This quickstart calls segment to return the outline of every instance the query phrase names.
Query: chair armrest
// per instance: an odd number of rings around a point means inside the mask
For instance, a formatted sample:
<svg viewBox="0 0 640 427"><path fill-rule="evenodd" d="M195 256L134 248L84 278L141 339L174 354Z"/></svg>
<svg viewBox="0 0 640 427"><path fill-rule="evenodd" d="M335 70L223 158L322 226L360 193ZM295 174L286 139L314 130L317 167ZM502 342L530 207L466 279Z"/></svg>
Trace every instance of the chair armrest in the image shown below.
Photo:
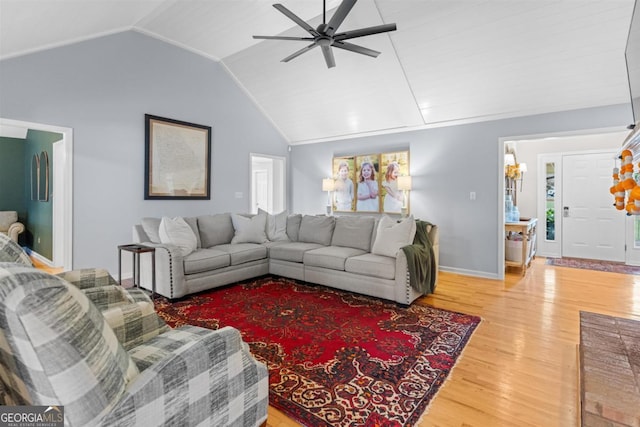
<svg viewBox="0 0 640 427"><path fill-rule="evenodd" d="M228 327L214 331L193 326L184 326L163 334L128 352L141 370L140 375L130 383L122 398L103 421L103 425L151 425L174 424L179 421L185 421L184 415L189 414L188 425L232 425L259 426L266 420L268 401L268 374L266 366L253 358L242 341L238 330Z"/></svg>
<svg viewBox="0 0 640 427"><path fill-rule="evenodd" d="M106 286L101 286L82 289L83 292L94 304L101 311L117 306L125 304L130 304L135 303L135 300L129 296L129 293L120 286L116 285L108 285Z"/></svg>
<svg viewBox="0 0 640 427"><path fill-rule="evenodd" d="M159 317L152 302L149 300L143 301L116 304L103 310L102 313L107 323L113 330L119 341L126 350L142 345L157 336L170 330L169 326Z"/></svg>
<svg viewBox="0 0 640 427"><path fill-rule="evenodd" d="M18 235L25 231L25 227L23 224L19 222L15 222L10 225L7 232L8 236L14 241L18 242Z"/></svg>
<svg viewBox="0 0 640 427"><path fill-rule="evenodd" d="M96 287L112 285L118 285L117 281L112 277L106 269L96 268L91 268L87 269L80 269L63 272L56 275L81 289L86 289Z"/></svg>

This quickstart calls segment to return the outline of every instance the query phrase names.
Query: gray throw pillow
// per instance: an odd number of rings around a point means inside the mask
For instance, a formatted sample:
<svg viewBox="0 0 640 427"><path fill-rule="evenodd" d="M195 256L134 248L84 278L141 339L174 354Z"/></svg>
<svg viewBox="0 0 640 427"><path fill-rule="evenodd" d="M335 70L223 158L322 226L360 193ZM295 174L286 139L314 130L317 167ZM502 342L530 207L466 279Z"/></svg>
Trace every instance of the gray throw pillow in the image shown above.
<svg viewBox="0 0 640 427"><path fill-rule="evenodd" d="M152 243L161 243L159 233L159 229L161 218L147 217L142 218L141 224L144 231Z"/></svg>
<svg viewBox="0 0 640 427"><path fill-rule="evenodd" d="M218 245L230 243L235 233L230 214L228 213L199 216L197 218L202 247L207 248Z"/></svg>
<svg viewBox="0 0 640 427"><path fill-rule="evenodd" d="M371 245L371 240L372 232L375 222L375 217L347 216L340 216L336 218L335 228L331 242L331 246L336 246L349 247L363 250L369 252Z"/></svg>
<svg viewBox="0 0 640 427"><path fill-rule="evenodd" d="M277 214L270 214L262 209L258 207L258 214L262 214L267 215L266 228L266 234L269 241L288 241L289 239L286 232L287 224L287 219L288 215L286 211L283 211Z"/></svg>
<svg viewBox="0 0 640 427"><path fill-rule="evenodd" d="M197 222L197 218L195 217L183 217L186 223L190 226L194 233L196 237L197 241L197 248L201 248L202 247L201 240L198 228Z"/></svg>
<svg viewBox="0 0 640 427"><path fill-rule="evenodd" d="M298 239L301 242L322 244L326 246L330 245L335 225L335 218L331 216L318 216L304 215L301 221Z"/></svg>
<svg viewBox="0 0 640 427"><path fill-rule="evenodd" d="M287 217L286 232L289 239L294 242L297 242L299 238L299 231L302 218L302 214L292 214Z"/></svg>
<svg viewBox="0 0 640 427"><path fill-rule="evenodd" d="M231 241L232 244L243 243L263 243L268 240L265 232L267 217L267 213L261 213L251 217L252 218L236 214L231 214L232 223L235 230L235 234Z"/></svg>

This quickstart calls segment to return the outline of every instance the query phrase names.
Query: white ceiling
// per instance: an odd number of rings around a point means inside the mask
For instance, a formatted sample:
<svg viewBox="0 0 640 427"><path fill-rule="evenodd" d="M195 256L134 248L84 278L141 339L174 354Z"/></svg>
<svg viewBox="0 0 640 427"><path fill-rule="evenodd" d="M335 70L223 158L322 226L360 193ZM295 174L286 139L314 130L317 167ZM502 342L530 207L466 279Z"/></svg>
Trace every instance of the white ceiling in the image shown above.
<svg viewBox="0 0 640 427"><path fill-rule="evenodd" d="M251 0L0 0L0 59L120 31L134 29L222 62L291 144L334 138L435 126L629 102L624 53L634 0L359 0L341 26L340 31L396 22L398 31L350 40L357 44L382 52L377 59L333 48L337 67L327 70L321 51L317 48L285 64L279 61L307 44L295 41L254 40L251 35L309 35L271 5L277 1ZM286 7L315 27L322 22L322 0L279 0ZM328 20L340 0L327 0Z"/></svg>

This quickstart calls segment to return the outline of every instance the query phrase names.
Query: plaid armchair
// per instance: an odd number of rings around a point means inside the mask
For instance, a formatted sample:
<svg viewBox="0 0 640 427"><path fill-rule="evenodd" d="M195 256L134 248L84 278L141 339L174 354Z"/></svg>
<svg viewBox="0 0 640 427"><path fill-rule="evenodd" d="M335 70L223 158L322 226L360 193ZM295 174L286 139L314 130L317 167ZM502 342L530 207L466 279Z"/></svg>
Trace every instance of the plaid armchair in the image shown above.
<svg viewBox="0 0 640 427"><path fill-rule="evenodd" d="M251 356L238 331L232 328L224 328L216 331L190 326L170 330L159 318L154 319L146 300L136 300L136 296L110 284L82 290L60 278L18 263L0 263L0 384L4 390L0 403L7 405L64 405L65 426L111 425L168 425L257 426L266 421L268 400L267 368ZM108 320L109 310L115 310L113 320ZM120 324L125 332L119 333L114 324Z"/></svg>

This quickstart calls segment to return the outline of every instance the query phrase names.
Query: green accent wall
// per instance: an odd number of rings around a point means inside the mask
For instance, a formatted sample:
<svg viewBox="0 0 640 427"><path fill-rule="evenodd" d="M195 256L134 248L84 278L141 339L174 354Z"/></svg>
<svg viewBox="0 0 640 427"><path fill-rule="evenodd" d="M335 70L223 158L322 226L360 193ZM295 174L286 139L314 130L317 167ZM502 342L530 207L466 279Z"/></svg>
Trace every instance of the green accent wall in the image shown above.
<svg viewBox="0 0 640 427"><path fill-rule="evenodd" d="M17 211L19 219L22 222L26 217L26 207L23 189L25 185L26 174L23 162L16 160L25 158L25 140L17 138L0 137L0 211Z"/></svg>
<svg viewBox="0 0 640 427"><path fill-rule="evenodd" d="M26 145L23 160L24 170L26 171L24 185L24 198L27 212L26 229L27 229L25 245L49 260L53 260L53 208L51 195L53 187L53 143L62 139L62 134L51 132L35 130L27 130ZM31 184L32 160L35 155L40 156L43 152L47 153L49 164L48 173L49 183L47 201L38 200L36 195L32 198ZM41 175L47 173L46 165L41 162L40 167ZM41 199L44 194L41 190Z"/></svg>

